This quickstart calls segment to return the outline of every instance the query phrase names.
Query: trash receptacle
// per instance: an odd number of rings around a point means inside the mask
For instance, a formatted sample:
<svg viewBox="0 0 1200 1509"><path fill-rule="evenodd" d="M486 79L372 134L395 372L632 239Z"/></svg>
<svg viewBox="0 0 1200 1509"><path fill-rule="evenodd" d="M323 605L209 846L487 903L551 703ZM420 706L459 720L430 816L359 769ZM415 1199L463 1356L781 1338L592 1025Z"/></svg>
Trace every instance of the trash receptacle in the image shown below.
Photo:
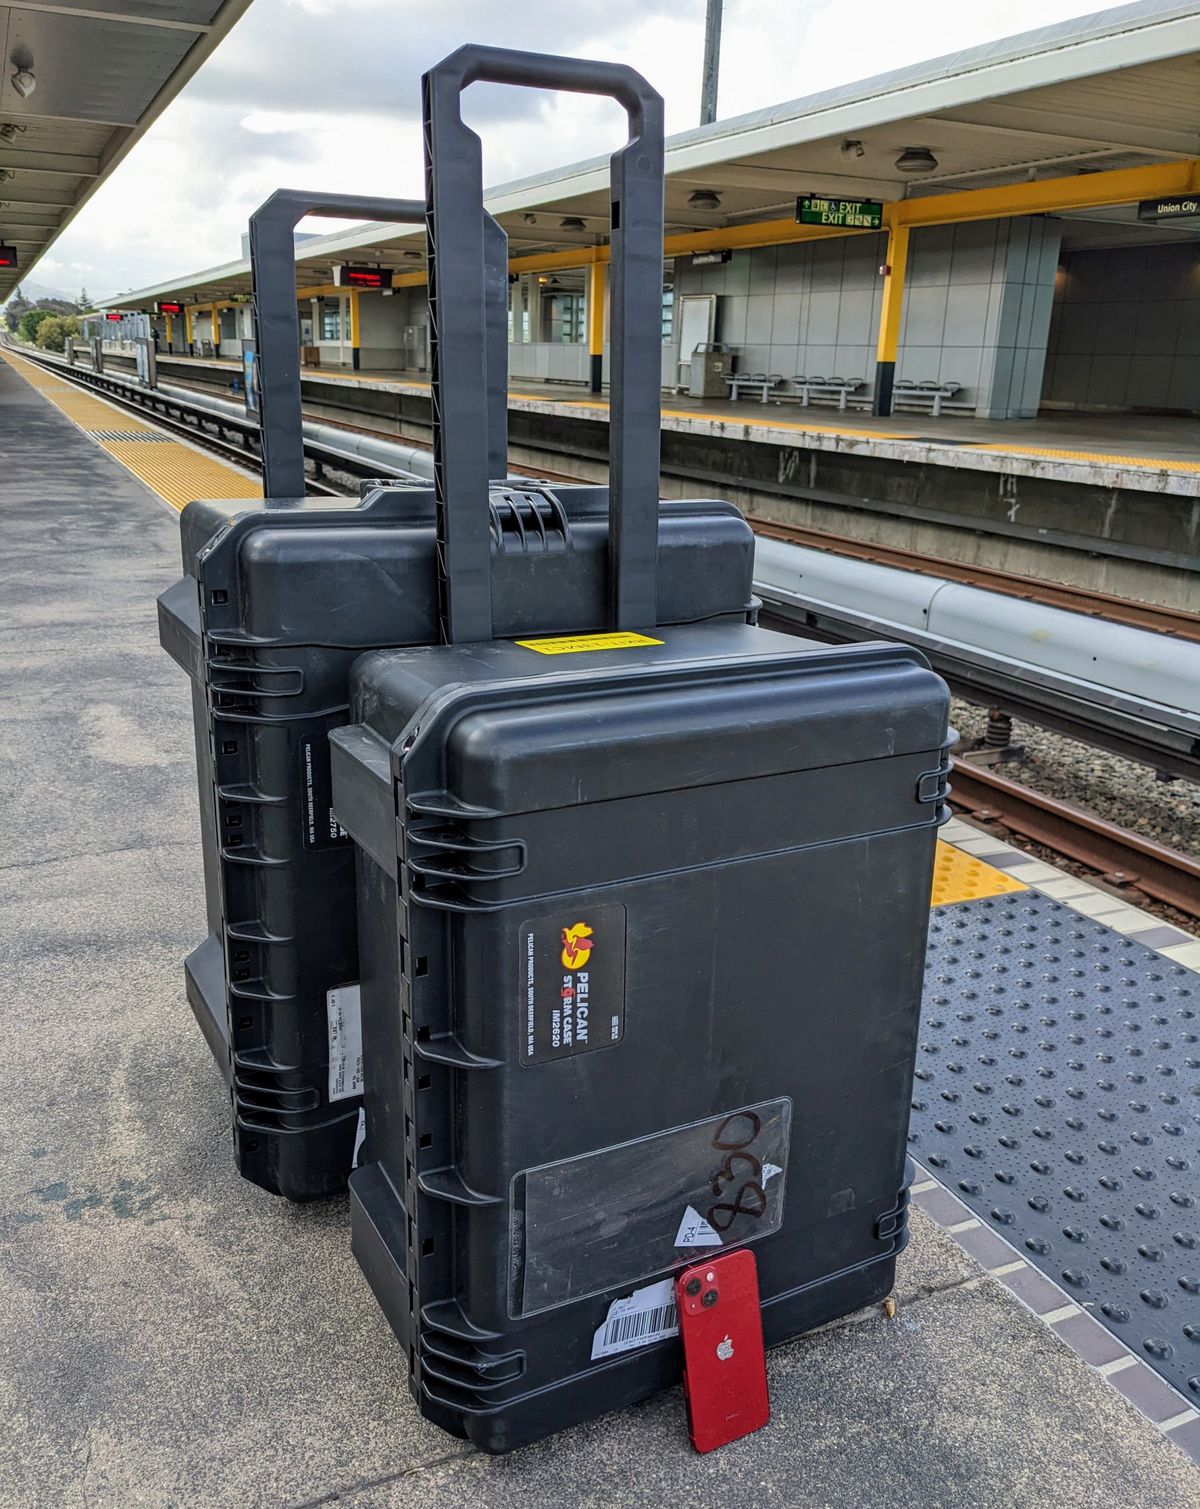
<svg viewBox="0 0 1200 1509"><path fill-rule="evenodd" d="M732 373L732 356L725 346L720 344L700 344L695 348L690 362L688 396L701 398L728 396L728 388L724 379Z"/></svg>

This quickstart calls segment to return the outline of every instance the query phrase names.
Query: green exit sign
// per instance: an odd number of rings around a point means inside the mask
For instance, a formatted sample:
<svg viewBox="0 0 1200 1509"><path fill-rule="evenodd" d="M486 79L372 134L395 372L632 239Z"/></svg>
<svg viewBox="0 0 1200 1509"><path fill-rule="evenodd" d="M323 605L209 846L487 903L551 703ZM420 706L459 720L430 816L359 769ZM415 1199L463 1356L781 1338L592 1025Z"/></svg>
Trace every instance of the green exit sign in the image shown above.
<svg viewBox="0 0 1200 1509"><path fill-rule="evenodd" d="M883 224L883 203L875 201L854 201L816 196L798 196L796 203L796 221L801 224L863 230L880 230Z"/></svg>

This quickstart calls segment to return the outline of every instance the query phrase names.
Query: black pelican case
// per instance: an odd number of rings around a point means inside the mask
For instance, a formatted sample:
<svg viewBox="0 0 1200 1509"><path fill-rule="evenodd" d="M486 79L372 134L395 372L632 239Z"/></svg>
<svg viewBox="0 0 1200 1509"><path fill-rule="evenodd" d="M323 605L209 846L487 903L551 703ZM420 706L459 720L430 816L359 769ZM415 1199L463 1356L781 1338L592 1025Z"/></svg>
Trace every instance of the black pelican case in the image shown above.
<svg viewBox="0 0 1200 1509"><path fill-rule="evenodd" d="M905 1237L906 1143L935 840L946 790L947 690L915 650L893 645L831 647L728 624L652 631L624 650L603 635L550 641L553 656L517 642L371 654L352 677L352 724L334 732L334 810L357 842L367 1117L363 1162L350 1179L353 1249L411 1363L411 1389L427 1417L495 1452L644 1396L680 1377L669 1274L729 1244L755 1244L766 1341L772 1345L887 1294Z"/></svg>
<svg viewBox="0 0 1200 1509"><path fill-rule="evenodd" d="M424 219L425 204L279 191L251 217L251 245L267 502L192 501L180 517L184 577L159 598L160 642L191 677L208 934L184 964L188 1002L231 1088L235 1161L246 1179L298 1202L343 1189L359 1137L362 1074L353 854L349 838L331 816L327 734L347 719L349 669L356 656L374 647L435 643L441 638L436 491L426 481L369 488L362 499L296 496L304 482L292 229L301 212L408 221ZM484 487L478 505L490 528L486 551L497 632L602 628L610 597L607 488L514 481ZM448 307L431 293L431 328L440 401L434 405L434 458L447 448L478 457L483 478L503 476L506 464L506 367L507 241L475 195L471 219L478 241L456 271L457 296ZM657 549L650 562L664 623L752 615L753 537L734 506L718 501L658 501L657 459L642 455L657 524ZM612 376L618 419L627 366L658 379L658 314L628 339L614 329ZM613 457L619 474L624 463L619 422Z"/></svg>
<svg viewBox="0 0 1200 1509"><path fill-rule="evenodd" d="M350 1182L353 1249L410 1361L410 1386L423 1414L490 1451L501 1451L646 1395L681 1373L670 1275L699 1255L749 1243L756 1252L766 1340L774 1344L887 1293L905 1233L907 1132L936 831L946 799L948 690L918 653L901 645L826 646L728 621L665 627L655 572L659 381L645 350L612 397L614 460L609 496L609 633L517 636L499 643L486 522L486 458L447 423L435 473L443 646L370 653L351 672L351 721L331 734L334 811L357 845L366 1143ZM461 124L460 91L477 79L614 94L627 108L631 140L613 161L613 345L651 327L660 294L662 104L642 79L624 67L466 47L424 76L431 300L479 257L479 141ZM454 301L456 348L477 345L480 313ZM452 402L455 390L434 362L434 407Z"/></svg>
<svg viewBox="0 0 1200 1509"><path fill-rule="evenodd" d="M357 655L379 646L434 643L439 639L434 498L428 486L378 488L362 502L313 498L293 507L196 501L186 506L181 522L185 576L159 602L161 643L191 677L209 934L184 964L188 1000L232 1091L235 1159L242 1176L270 1191L301 1201L341 1189L350 1170L362 1101L353 851L349 837L331 817L328 732L347 720L349 670ZM596 629L605 623L608 519L604 488L493 488L490 507L495 610L502 632ZM722 502L663 502L659 522L658 580L663 619L677 623L724 614L743 621L751 610L753 537L734 507Z"/></svg>

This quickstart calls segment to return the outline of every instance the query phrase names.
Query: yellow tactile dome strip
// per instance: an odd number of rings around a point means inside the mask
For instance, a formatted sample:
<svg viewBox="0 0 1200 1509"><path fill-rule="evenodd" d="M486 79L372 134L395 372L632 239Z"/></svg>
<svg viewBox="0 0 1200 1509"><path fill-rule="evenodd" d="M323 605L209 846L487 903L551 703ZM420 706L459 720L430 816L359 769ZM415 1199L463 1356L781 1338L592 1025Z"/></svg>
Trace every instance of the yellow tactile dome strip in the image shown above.
<svg viewBox="0 0 1200 1509"><path fill-rule="evenodd" d="M947 843L937 842L931 902L934 906L977 900L1010 892L1026 890L1028 886L1004 872Z"/></svg>
<svg viewBox="0 0 1200 1509"><path fill-rule="evenodd" d="M259 498L263 495L259 480L169 436L100 399L67 383L57 374L2 351L0 358L124 467L172 507L180 510L194 498Z"/></svg>

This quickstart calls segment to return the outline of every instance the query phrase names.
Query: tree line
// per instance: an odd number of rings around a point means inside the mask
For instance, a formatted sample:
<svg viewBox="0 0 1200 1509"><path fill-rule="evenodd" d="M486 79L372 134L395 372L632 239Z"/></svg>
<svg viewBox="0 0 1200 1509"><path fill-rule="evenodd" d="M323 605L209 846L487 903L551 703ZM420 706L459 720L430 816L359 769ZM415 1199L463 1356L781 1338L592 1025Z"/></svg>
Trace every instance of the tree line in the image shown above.
<svg viewBox="0 0 1200 1509"><path fill-rule="evenodd" d="M82 289L76 302L51 296L32 301L26 298L19 287L5 307L4 316L8 329L20 340L52 352L63 353L67 339L80 333L80 316L91 311L92 307L86 288Z"/></svg>

